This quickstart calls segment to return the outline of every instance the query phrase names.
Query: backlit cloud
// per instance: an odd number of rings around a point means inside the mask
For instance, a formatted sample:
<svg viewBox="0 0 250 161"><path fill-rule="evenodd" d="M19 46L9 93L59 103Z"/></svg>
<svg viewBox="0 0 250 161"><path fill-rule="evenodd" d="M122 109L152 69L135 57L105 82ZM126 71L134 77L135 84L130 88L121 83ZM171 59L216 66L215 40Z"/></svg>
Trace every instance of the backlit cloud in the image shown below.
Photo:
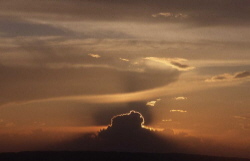
<svg viewBox="0 0 250 161"><path fill-rule="evenodd" d="M129 113L122 114L115 116L111 119L111 123L110 127L115 129L120 128L127 130L132 129L139 129L143 127L144 125L144 119L141 113L131 110Z"/></svg>
<svg viewBox="0 0 250 161"><path fill-rule="evenodd" d="M232 74L227 73L219 75L213 76L212 78L204 80L206 81L204 82L216 82L231 81L246 80L250 78L250 72L248 71L241 71L243 72L239 72Z"/></svg>
<svg viewBox="0 0 250 161"><path fill-rule="evenodd" d="M149 60L162 64L163 64L167 66L169 66L180 71L188 71L193 69L196 68L183 63L184 62L188 61L187 60L182 58L167 58L151 57L147 57L144 59Z"/></svg>

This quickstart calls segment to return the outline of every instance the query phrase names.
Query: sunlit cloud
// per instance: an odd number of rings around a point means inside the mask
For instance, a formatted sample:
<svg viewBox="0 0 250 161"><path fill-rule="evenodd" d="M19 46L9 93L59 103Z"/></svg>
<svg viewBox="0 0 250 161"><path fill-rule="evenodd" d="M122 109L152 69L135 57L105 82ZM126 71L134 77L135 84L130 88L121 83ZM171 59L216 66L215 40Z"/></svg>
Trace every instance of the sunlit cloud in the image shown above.
<svg viewBox="0 0 250 161"><path fill-rule="evenodd" d="M167 66L169 66L180 71L188 71L193 69L196 68L183 63L184 62L188 61L187 60L182 58L167 58L151 57L147 57L144 59L149 60L159 63L163 64Z"/></svg>
<svg viewBox="0 0 250 161"><path fill-rule="evenodd" d="M127 62L131 61L128 59L122 58L118 58L123 61Z"/></svg>
<svg viewBox="0 0 250 161"><path fill-rule="evenodd" d="M147 106L151 106L154 107L156 103L157 102L161 100L162 99L156 99L156 101L150 101L146 103Z"/></svg>
<svg viewBox="0 0 250 161"><path fill-rule="evenodd" d="M173 99L178 100L186 100L188 98L186 97L180 96L182 97L176 97Z"/></svg>
<svg viewBox="0 0 250 161"><path fill-rule="evenodd" d="M100 58L101 56L97 54L90 54L92 53L88 54L90 56L94 58Z"/></svg>
<svg viewBox="0 0 250 161"><path fill-rule="evenodd" d="M170 110L170 112L175 112L186 113L188 111L184 110Z"/></svg>
<svg viewBox="0 0 250 161"><path fill-rule="evenodd" d="M156 18L157 17L173 18L186 18L189 16L187 15L182 13L178 13L164 12L159 12L161 13L152 14L152 17Z"/></svg>
<svg viewBox="0 0 250 161"><path fill-rule="evenodd" d="M216 82L231 81L236 81L245 79L249 79L250 77L250 72L248 71L241 71L243 72L238 72L233 74L225 73L226 74L217 75L205 80L205 82Z"/></svg>
<svg viewBox="0 0 250 161"><path fill-rule="evenodd" d="M148 101L146 105L149 106L153 106L151 107L155 106L156 101L149 101L149 103Z"/></svg>

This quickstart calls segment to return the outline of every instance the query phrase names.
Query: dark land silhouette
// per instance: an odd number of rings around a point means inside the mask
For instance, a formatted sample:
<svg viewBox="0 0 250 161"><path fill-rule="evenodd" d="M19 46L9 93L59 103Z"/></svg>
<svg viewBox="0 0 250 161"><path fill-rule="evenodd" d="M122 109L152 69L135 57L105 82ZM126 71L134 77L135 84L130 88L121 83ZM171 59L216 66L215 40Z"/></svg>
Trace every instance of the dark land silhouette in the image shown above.
<svg viewBox="0 0 250 161"><path fill-rule="evenodd" d="M174 153L166 153L168 154L160 153L138 153L116 152L94 152L72 151L47 151L49 152L43 151L45 152L29 152L7 153L0 153L0 160L3 161L108 161L112 160L117 161L250 161L250 159L238 158L221 157L201 155L186 154Z"/></svg>

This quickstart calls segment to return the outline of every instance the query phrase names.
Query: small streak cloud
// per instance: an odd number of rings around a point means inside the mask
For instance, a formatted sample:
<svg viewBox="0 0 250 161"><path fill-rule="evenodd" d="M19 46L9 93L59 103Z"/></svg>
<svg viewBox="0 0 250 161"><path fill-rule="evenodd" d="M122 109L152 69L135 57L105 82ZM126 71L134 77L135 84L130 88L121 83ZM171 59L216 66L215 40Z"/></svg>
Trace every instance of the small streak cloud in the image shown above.
<svg viewBox="0 0 250 161"><path fill-rule="evenodd" d="M175 112L186 113L188 111L184 110L170 110L170 112Z"/></svg>
<svg viewBox="0 0 250 161"><path fill-rule="evenodd" d="M243 116L232 116L236 119L239 119L246 120L247 118Z"/></svg>
<svg viewBox="0 0 250 161"><path fill-rule="evenodd" d="M186 18L189 16L187 14L179 13L164 12L158 12L160 13L152 14L152 17L157 18L157 17L172 18Z"/></svg>
<svg viewBox="0 0 250 161"><path fill-rule="evenodd" d="M166 122L172 122L172 119L164 119L161 121Z"/></svg>
<svg viewBox="0 0 250 161"><path fill-rule="evenodd" d="M93 54L92 53L88 54L88 55L94 58L98 58L102 57L98 54Z"/></svg>
<svg viewBox="0 0 250 161"><path fill-rule="evenodd" d="M131 61L130 60L125 58L118 58L121 60L127 62Z"/></svg>
<svg viewBox="0 0 250 161"><path fill-rule="evenodd" d="M173 99L178 100L186 100L187 98L188 97L179 96L181 97L176 97Z"/></svg>

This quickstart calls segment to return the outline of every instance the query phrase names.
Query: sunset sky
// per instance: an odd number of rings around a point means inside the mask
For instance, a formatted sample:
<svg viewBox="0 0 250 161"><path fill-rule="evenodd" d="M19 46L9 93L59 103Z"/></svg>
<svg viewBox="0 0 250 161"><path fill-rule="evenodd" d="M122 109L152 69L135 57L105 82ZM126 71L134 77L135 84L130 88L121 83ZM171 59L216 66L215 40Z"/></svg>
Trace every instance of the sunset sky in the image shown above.
<svg viewBox="0 0 250 161"><path fill-rule="evenodd" d="M250 0L245 0L0 0L0 152L48 149L44 148L53 143L48 150L54 150L60 145L65 144L88 133L93 133L105 128L111 123L111 118L117 115L124 114L125 118L129 118L129 112L133 110L139 112L144 119L144 129L154 129L157 134L166 140L190 149L190 153L230 156L250 157L250 22ZM168 152L175 151L175 146L163 146L162 152ZM142 132L141 137L148 141L147 132ZM73 150L82 150L80 145ZM177 151L185 153L187 151L178 149Z"/></svg>

